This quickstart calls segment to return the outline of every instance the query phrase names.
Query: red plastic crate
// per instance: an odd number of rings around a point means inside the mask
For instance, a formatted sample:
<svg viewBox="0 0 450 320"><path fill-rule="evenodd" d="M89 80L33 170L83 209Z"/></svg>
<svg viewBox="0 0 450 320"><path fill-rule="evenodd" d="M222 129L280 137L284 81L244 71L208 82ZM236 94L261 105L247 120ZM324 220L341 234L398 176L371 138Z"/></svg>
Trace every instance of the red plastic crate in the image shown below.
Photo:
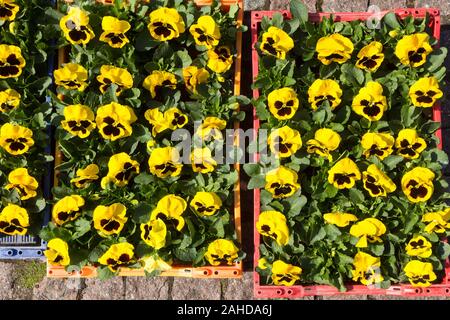
<svg viewBox="0 0 450 320"><path fill-rule="evenodd" d="M346 285L347 292L340 292L337 288L327 285L297 285L289 287L284 286L264 285L260 285L260 275L254 270L254 296L257 298L295 298L307 296L325 295L329 296L334 295L382 295L405 296L450 296L450 261L448 258L445 264L445 275L441 284L435 284L425 288L420 288L405 284L393 285L387 289L371 288L364 285L352 284ZM289 11L253 11L251 17L252 57L252 64L253 78L257 78L259 56L255 47L258 37L258 28L261 21L264 16L270 17L277 12L281 13L284 17L289 19L291 15ZM411 15L417 18L425 18L427 12L430 16L430 26L433 35L436 39L440 40L440 13L438 9L432 8L401 9L392 10L395 14L401 18ZM368 12L345 12L343 13L309 13L309 20L313 22L319 22L324 17L328 17L333 14L335 21L343 21L366 20L370 18L374 18L374 13ZM260 212L260 189L254 189L254 221L258 220ZM254 232L254 262L256 264L260 256L259 250L260 240L260 236L255 227ZM432 116L433 120L437 122L441 122L441 109L439 104L433 105ZM257 136L260 123L254 107L253 114L253 124L254 136ZM439 139L438 149L442 149L442 132L440 128L435 134ZM259 92L256 88L253 92L253 98L259 98ZM382 11L376 16L380 18L390 11ZM254 161L259 162L259 154L255 152Z"/></svg>

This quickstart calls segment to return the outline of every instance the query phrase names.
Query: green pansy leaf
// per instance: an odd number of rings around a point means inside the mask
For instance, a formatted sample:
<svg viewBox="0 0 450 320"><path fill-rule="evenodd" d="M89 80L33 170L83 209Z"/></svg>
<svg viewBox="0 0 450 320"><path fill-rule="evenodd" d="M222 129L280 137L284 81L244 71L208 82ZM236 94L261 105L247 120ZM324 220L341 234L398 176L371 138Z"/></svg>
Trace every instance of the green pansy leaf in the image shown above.
<svg viewBox="0 0 450 320"><path fill-rule="evenodd" d="M302 209L305 205L307 203L307 199L306 197L302 195L302 196L289 199L288 201L290 204L290 208L287 214L288 217L291 218L296 216L299 215Z"/></svg>
<svg viewBox="0 0 450 320"><path fill-rule="evenodd" d="M364 72L360 69L349 63L346 63L341 66L341 70L342 74L341 73L340 79L342 82L348 85L357 87L361 86L364 82L365 77L364 76Z"/></svg>
<svg viewBox="0 0 450 320"><path fill-rule="evenodd" d="M265 179L265 175L262 174L258 174L258 175L251 177L251 178L247 186L248 189L257 189L262 188L264 187L266 182Z"/></svg>
<svg viewBox="0 0 450 320"><path fill-rule="evenodd" d="M75 231L72 236L72 239L76 239L81 237L90 231L91 231L91 221L90 221L85 218L81 217L82 218L78 218L74 223Z"/></svg>
<svg viewBox="0 0 450 320"><path fill-rule="evenodd" d="M390 155L384 159L383 162L388 172L394 169L398 166L398 164L402 162L404 158L402 156L396 155Z"/></svg>
<svg viewBox="0 0 450 320"><path fill-rule="evenodd" d="M334 240L333 241L343 233L339 230L339 228L332 224L326 224L324 228L325 228L326 233L330 240Z"/></svg>
<svg viewBox="0 0 450 320"><path fill-rule="evenodd" d="M248 163L243 165L243 168L246 174L251 177L258 175L262 172L262 168L260 164L256 163Z"/></svg>
<svg viewBox="0 0 450 320"><path fill-rule="evenodd" d="M383 18L383 22L391 28L394 29L401 29L401 26L399 22L395 13L393 12L388 12Z"/></svg>
<svg viewBox="0 0 450 320"><path fill-rule="evenodd" d="M291 0L290 3L290 11L292 15L294 18L299 20L301 24L305 24L308 20L308 9L304 3L302 1L298 0Z"/></svg>
<svg viewBox="0 0 450 320"><path fill-rule="evenodd" d="M182 261L186 262L190 262L194 261L197 257L197 250L194 248L186 248L182 249L178 248L175 248L173 252L176 258L177 258Z"/></svg>
<svg viewBox="0 0 450 320"><path fill-rule="evenodd" d="M136 223L145 223L149 221L151 212L153 208L152 206L147 203L143 202L140 202L135 208L131 210L132 212L132 220Z"/></svg>
<svg viewBox="0 0 450 320"><path fill-rule="evenodd" d="M107 280L113 278L116 274L109 269L108 267L104 266L99 266L101 267L97 268L97 276L99 280Z"/></svg>
<svg viewBox="0 0 450 320"><path fill-rule="evenodd" d="M349 190L349 194L351 201L355 203L356 204L361 203L363 202L365 197L364 196L363 192L357 189L353 188Z"/></svg>
<svg viewBox="0 0 450 320"><path fill-rule="evenodd" d="M318 241L319 241L326 237L327 234L325 229L324 227L320 227L320 228L316 234L311 238L310 243L311 245Z"/></svg>
<svg viewBox="0 0 450 320"><path fill-rule="evenodd" d="M444 62L447 56L448 51L446 47L440 47L440 48L433 50L433 51L429 56L428 54L427 63L425 64L425 68L429 71L427 72L433 72L440 68Z"/></svg>
<svg viewBox="0 0 450 320"><path fill-rule="evenodd" d="M445 260L449 258L450 254L450 246L448 243L440 241L436 249L436 253L439 259L441 260Z"/></svg>

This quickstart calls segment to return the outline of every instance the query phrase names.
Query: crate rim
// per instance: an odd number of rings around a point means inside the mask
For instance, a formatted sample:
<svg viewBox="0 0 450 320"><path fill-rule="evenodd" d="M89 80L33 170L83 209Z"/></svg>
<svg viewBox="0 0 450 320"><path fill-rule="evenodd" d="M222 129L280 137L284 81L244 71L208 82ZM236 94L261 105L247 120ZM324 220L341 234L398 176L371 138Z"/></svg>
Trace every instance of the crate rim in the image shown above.
<svg viewBox="0 0 450 320"><path fill-rule="evenodd" d="M441 284L434 284L425 288L414 287L409 284L396 284L391 286L387 289L380 289L358 284L346 284L347 292L341 292L335 287L327 285L295 285L290 287L282 286L260 285L260 277L257 271L253 268L254 294L254 298L295 298L309 296L324 295L328 296L335 295L365 295L410 296L450 296L450 257L445 262L445 274ZM275 13L280 13L285 17L290 18L291 14L288 10L274 11L252 11L251 16L252 69L253 81L258 74L258 67L259 57L255 45L258 39L258 24L264 16L271 17ZM392 12L401 17L411 15L415 17L422 18L428 13L433 17L433 35L436 39L440 40L440 11L436 8L400 8L402 9L387 10L381 11L378 17L380 18L386 14ZM339 21L366 20L374 14L367 12L324 12L322 13L309 13L309 17L310 21L316 22L320 21L323 17L330 17L331 15ZM260 235L256 229L255 224L259 217L260 211L260 189L254 189L254 247L255 249L253 259L255 268L256 264L259 259L259 255ZM432 111L432 117L434 121L441 122L441 113L440 104L434 104ZM256 113L256 108L253 108L253 126L254 134L256 137L260 123ZM438 149L442 149L442 130L440 127L435 134L439 139ZM253 89L253 98L259 97L259 90ZM259 154L255 154L254 159L255 163L259 161Z"/></svg>
<svg viewBox="0 0 450 320"><path fill-rule="evenodd" d="M243 273L243 263L239 261L230 266L209 266L195 267L182 265L173 267L169 270L161 273L160 276L184 277L195 278L241 278ZM80 278L93 278L97 276L96 267L92 266L83 267L79 272L68 273L64 267L53 266L47 262L47 277L52 278ZM234 205L233 209L235 230L238 242L242 243L241 216L240 187L240 164L236 163L234 167L238 174L238 179L233 188L234 198ZM236 36L236 56L234 70L235 70L234 81L234 95L239 95L241 90L242 39L242 32L238 32ZM238 25L243 25L244 4L244 0L220 0L226 10L232 4L238 4L239 8L237 20ZM122 268L119 272L118 276L145 276L145 272L142 268L138 269ZM61 160L62 156L56 145L55 162L55 168ZM198 6L210 5L213 1L205 0L194 0ZM63 48L59 50L59 64L64 61L62 52ZM57 170L55 170L54 177L54 185L58 184ZM234 128L239 130L239 122L234 122ZM238 147L239 136L236 136L235 143Z"/></svg>

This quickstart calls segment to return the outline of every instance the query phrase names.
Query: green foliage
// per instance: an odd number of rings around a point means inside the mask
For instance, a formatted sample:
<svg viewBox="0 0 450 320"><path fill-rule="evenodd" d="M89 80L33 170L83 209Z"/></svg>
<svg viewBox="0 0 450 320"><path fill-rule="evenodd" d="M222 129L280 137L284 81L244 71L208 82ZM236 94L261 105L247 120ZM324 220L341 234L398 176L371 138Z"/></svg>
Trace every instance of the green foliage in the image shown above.
<svg viewBox="0 0 450 320"><path fill-rule="evenodd" d="M392 283L408 281L402 270L409 261L417 258L406 255L405 247L414 235L425 235L433 244L432 258L419 260L432 262L440 280L443 262L449 255L449 245L439 240L439 236L448 236L450 232L439 234L429 234L424 231L425 224L421 220L424 213L442 210L449 198L448 185L442 175L442 168L448 164L448 156L437 148L438 141L434 134L441 125L432 121L430 109L413 107L409 95L409 87L421 77L436 76L443 91L442 81L445 75L444 59L447 55L447 48L436 48L428 55L426 63L416 69L403 65L395 55L395 46L403 36L426 31L430 36L430 44L434 45L438 41L431 36L428 19L415 19L409 16L402 20L393 13L387 14L382 18L379 29L374 29L362 21L334 21L333 17L323 19L319 22L308 21L306 7L299 1L291 1L292 19L282 19L278 16L262 18L261 29L255 48L259 52L258 73L252 88L259 90L259 97L252 100L262 129L270 129L286 126L299 131L304 145L291 157L277 159L272 163L261 156L261 163L244 165L244 170L250 177L248 188L261 188L261 211L274 210L282 212L286 217L290 232L289 244L280 248L273 239L263 236L260 246L260 256L266 258L269 264L279 259L302 268L300 284L329 284L345 291L344 283L352 282L353 257L359 250L381 258L381 272L385 278L380 287L387 287ZM385 197L373 198L363 184L364 177L349 189L338 189L328 182L328 172L335 163L346 156L355 161L361 172L365 171L370 164L375 164L396 184L396 190ZM395 145L390 155L381 160L374 156L365 158L361 144L361 137L368 132L386 132L397 138L399 131L406 128L416 129L419 136L427 142L427 148L415 159L406 159L398 154ZM382 242L370 243L367 248L355 248L358 238L349 235L352 223L344 227L326 223L323 218L323 214L337 212L355 214L359 221L369 218L377 218L385 224L387 231L381 238ZM376 81L383 86L383 95L387 98L388 109L379 121L369 121L354 112L351 107L355 96L370 81ZM435 173L433 197L428 202L410 203L402 190L401 178L406 172L417 166L427 167ZM265 173L281 165L291 168L298 173L301 190L288 199L274 199L269 191L265 190ZM317 58L316 45L319 39L338 32L349 39L355 46L350 59L340 64L335 61L325 66ZM283 87L291 87L297 94L301 106L291 119L280 121L271 114L268 107L268 93ZM341 103L333 111L328 103L324 103L314 111L311 107L308 91L315 79L334 79L342 90ZM280 28L292 38L294 46L286 55L286 59L277 59L261 51L262 36L272 25ZM330 128L339 133L342 139L339 148L331 154L332 160L305 151L309 140L315 138L313 133L322 128ZM373 40L383 44L384 61L376 72L370 72L356 67L358 52ZM264 270L257 268L264 284L272 284L270 268ZM253 145L251 151L260 150L267 142L259 142L259 146Z"/></svg>
<svg viewBox="0 0 450 320"><path fill-rule="evenodd" d="M221 30L220 45L228 46L235 61L236 57L236 32L246 29L236 23L239 7L233 4L228 12L223 11L219 2L215 1L211 6L199 8L192 2L174 1L151 1L147 3L135 1L128 5L105 6L94 1L82 0L77 2L78 6L89 13L90 25L97 36L86 45L70 45L68 61L80 64L89 71L88 86L84 91L67 90L62 87L57 88L58 95L50 95L59 115L53 118L53 124L57 126L56 137L64 159L59 166L59 181L53 192L56 201L68 195L77 194L83 197L86 201L80 218L58 227L51 224L40 233L45 240L59 235L69 242L71 265L67 268L76 268L95 263L111 244L126 240L134 245L136 260L153 253L175 265L180 263L202 265L206 263L203 256L209 243L218 238L236 239L232 214L233 202L233 187L238 177L237 172L227 164L218 164L213 173L194 173L190 164L184 164L181 174L175 177L160 178L150 173L148 161L152 151L157 147L175 146L177 142L171 140L172 130L168 129L155 135L145 115L146 110L157 108L162 112L175 107L188 116L188 123L182 128L193 134L196 129L194 122L213 116L225 120L228 128L233 128L234 121L243 118L244 114L239 111L239 106L251 102L247 97L234 95L234 64L224 73L216 74L210 68L208 81L198 86L196 93L191 92L184 86L183 69L192 65L207 69L208 53L206 47L196 45L189 29L203 15L211 15ZM113 101L131 107L138 119L132 124L132 135L113 141L103 139L97 130L93 130L88 138L82 139L72 135L61 127L64 107L73 104L83 104L89 106L95 114L99 107ZM168 194L176 194L186 201L187 207L183 214L186 224L180 232L168 220L166 246L157 250L145 244L141 237L140 225L149 221L150 215L161 198ZM178 38L163 42L154 40L148 31L149 13L162 6L175 7L184 20L185 30ZM127 207L128 221L120 234L103 237L97 232L92 222L93 212L98 205L110 205L114 203L121 203ZM111 156L120 152L126 152L141 165L138 172L125 187L120 187L110 184L105 188L101 188L101 179L108 174L108 162ZM112 85L103 95L100 91L97 79L102 65L111 65L127 69L131 73L134 83L132 89L124 90L119 97L115 93L118 86ZM131 42L119 50L99 40L102 30L101 23L104 16L113 16L130 23L131 29L125 34ZM197 214L189 204L197 191L215 192L222 198L222 208L212 218ZM144 79L154 71L163 70L174 74L177 81L176 89L161 88L161 93L154 97L143 86ZM79 190L71 181L76 175L76 171L93 163L99 166L99 179ZM59 19L67 13L69 6L60 0L58 10L50 10L46 13L58 34L58 47L64 47L69 44L59 28ZM107 267L100 267L99 278L106 279L115 275ZM214 147L214 141L202 141L201 147ZM152 146L146 145L150 141L154 142ZM130 267L141 267L137 264Z"/></svg>

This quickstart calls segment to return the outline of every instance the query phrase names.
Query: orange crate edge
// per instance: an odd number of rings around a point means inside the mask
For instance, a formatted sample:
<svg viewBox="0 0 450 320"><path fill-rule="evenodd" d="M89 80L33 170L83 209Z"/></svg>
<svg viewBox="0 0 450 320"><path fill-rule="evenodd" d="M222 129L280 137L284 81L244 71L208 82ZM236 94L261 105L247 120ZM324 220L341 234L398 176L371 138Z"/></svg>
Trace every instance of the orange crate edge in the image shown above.
<svg viewBox="0 0 450 320"><path fill-rule="evenodd" d="M185 266L176 266L169 270L161 273L160 276L166 276L196 278L242 278L243 269L242 262L237 262L232 266L207 266L199 267ZM68 273L64 267L57 266L53 266L47 262L47 277L52 278L93 278L97 277L96 267L90 266L83 267L80 272ZM240 166L237 162L234 166L238 174L238 179L233 190L234 194L234 211L235 229L238 240L240 244L242 240L241 219L240 190ZM241 89L241 73L242 51L242 32L238 32L236 36L236 52L234 86L234 94L239 96ZM244 10L243 0L234 1L232 0L221 0L222 4L226 8L233 4L239 4L239 10L237 19L238 25L242 25ZM146 275L143 269L122 268L119 272L119 276L141 277ZM56 142L55 155L55 168L62 162L62 154L59 149L58 145ZM58 63L61 64L65 61L64 54L64 47L58 51ZM200 6L210 5L213 1L203 0L196 0L195 3ZM54 179L54 185L58 185L58 170L55 170ZM240 129L239 122L234 122L234 129ZM236 135L235 144L237 147L239 143L239 136Z"/></svg>

